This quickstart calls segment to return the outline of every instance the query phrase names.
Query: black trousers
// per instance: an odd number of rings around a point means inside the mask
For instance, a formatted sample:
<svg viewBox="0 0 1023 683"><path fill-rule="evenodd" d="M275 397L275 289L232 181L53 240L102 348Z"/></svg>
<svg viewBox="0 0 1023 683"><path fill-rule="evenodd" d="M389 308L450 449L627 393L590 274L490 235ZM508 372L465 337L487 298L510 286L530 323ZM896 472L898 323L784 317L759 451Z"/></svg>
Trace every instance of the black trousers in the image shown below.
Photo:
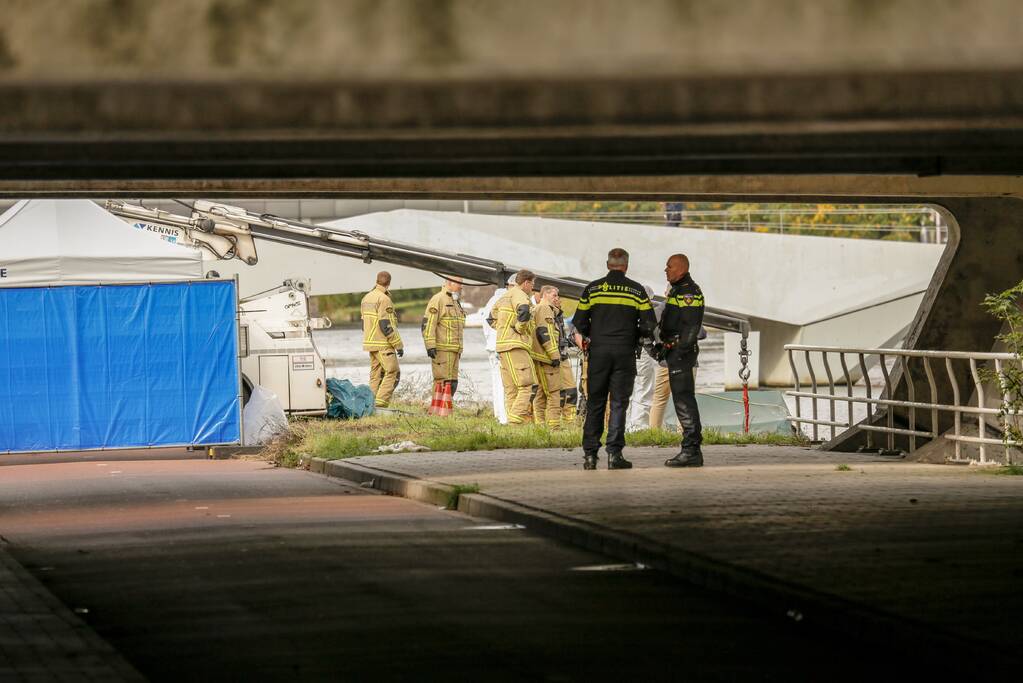
<svg viewBox="0 0 1023 683"><path fill-rule="evenodd" d="M625 429L626 415L636 375L636 363L635 350L628 348L596 348L590 347L588 361L586 413L583 430L583 453L594 454L600 449L608 397L610 393L610 415L608 421L606 445L608 452L621 452L625 444Z"/></svg>
<svg viewBox="0 0 1023 683"><path fill-rule="evenodd" d="M669 372L669 382L672 398L678 421L683 433L681 448L685 450L698 450L702 442L702 428L698 406L695 396L695 380L693 371L696 360L695 355L688 355L674 358L670 354L667 360Z"/></svg>

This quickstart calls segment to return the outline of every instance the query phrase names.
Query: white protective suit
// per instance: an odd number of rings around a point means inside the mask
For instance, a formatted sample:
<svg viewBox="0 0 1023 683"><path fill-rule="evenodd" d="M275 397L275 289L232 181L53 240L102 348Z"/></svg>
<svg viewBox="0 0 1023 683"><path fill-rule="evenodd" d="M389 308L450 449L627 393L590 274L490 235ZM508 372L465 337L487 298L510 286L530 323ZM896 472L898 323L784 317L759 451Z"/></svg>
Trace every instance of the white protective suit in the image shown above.
<svg viewBox="0 0 1023 683"><path fill-rule="evenodd" d="M626 431L631 432L650 428L649 422L655 387L655 379L658 363L644 350L636 364L637 373L626 419ZM645 284L644 288L653 305L655 315L659 322L664 306L663 302L653 301L654 291L651 286Z"/></svg>
<svg viewBox="0 0 1023 683"><path fill-rule="evenodd" d="M504 394L500 368L500 363L496 349L496 331L486 322L495 303L507 292L507 288L499 288L480 310L482 321L481 326L488 355L492 390L492 399L494 414L501 424L507 424L507 416L504 401Z"/></svg>

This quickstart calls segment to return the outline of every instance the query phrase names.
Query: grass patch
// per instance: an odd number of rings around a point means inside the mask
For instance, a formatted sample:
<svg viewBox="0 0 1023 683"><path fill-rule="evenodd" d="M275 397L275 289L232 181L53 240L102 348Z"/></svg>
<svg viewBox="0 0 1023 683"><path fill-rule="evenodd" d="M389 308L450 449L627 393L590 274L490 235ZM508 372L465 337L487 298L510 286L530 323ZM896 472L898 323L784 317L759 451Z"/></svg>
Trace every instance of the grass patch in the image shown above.
<svg viewBox="0 0 1023 683"><path fill-rule="evenodd" d="M464 494L474 494L480 492L480 488L477 482L472 484L457 484L452 486L452 490L449 495L446 507L451 510L457 510L460 496Z"/></svg>
<svg viewBox="0 0 1023 683"><path fill-rule="evenodd" d="M839 464L835 467L836 471L840 471L844 472L846 471L850 471L853 469L847 464Z"/></svg>
<svg viewBox="0 0 1023 683"><path fill-rule="evenodd" d="M454 416L445 418L425 415L423 406L397 406L407 413L378 415L354 421L298 419L292 421L289 434L264 450L265 455L279 465L295 467L303 456L336 459L369 455L379 446L409 440L435 451L472 451L506 449L578 448L581 443L581 426L552 431L537 425L502 426L491 416L479 410L456 409ZM707 428L704 433L704 444L749 444L806 445L800 437L775 434L726 434ZM648 429L626 434L626 446L678 446L680 439L678 432L661 429Z"/></svg>
<svg viewBox="0 0 1023 683"><path fill-rule="evenodd" d="M987 473L995 475L1020 476L1023 476L1023 465L1009 465L993 468L982 468L981 471Z"/></svg>

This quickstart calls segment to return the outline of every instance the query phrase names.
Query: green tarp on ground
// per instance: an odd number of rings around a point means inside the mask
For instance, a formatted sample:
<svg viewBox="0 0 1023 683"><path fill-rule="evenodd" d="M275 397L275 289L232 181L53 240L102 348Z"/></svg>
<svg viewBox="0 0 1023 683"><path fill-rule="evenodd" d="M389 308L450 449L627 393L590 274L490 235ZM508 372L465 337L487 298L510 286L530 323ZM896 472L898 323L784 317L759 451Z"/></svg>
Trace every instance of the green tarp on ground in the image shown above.
<svg viewBox="0 0 1023 683"><path fill-rule="evenodd" d="M365 385L356 386L346 379L329 378L326 384L330 399L327 413L328 417L339 419L356 419L372 415L374 411L374 396L369 387Z"/></svg>

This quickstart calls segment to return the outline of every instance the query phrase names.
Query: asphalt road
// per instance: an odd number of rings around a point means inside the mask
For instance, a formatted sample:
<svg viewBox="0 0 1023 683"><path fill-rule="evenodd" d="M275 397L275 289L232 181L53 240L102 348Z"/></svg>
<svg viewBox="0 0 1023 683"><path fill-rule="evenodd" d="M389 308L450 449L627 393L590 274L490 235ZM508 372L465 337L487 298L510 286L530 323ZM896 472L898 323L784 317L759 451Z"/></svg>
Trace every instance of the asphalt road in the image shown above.
<svg viewBox="0 0 1023 683"><path fill-rule="evenodd" d="M745 680L860 680L869 676L920 673L909 660L877 667L893 653L868 652L853 642L838 642L787 619L769 617L651 570L601 570L614 561L509 528L299 471L276 469L261 462L188 460L93 460L0 467L0 531L14 556L146 676L155 681L210 680Z"/></svg>

